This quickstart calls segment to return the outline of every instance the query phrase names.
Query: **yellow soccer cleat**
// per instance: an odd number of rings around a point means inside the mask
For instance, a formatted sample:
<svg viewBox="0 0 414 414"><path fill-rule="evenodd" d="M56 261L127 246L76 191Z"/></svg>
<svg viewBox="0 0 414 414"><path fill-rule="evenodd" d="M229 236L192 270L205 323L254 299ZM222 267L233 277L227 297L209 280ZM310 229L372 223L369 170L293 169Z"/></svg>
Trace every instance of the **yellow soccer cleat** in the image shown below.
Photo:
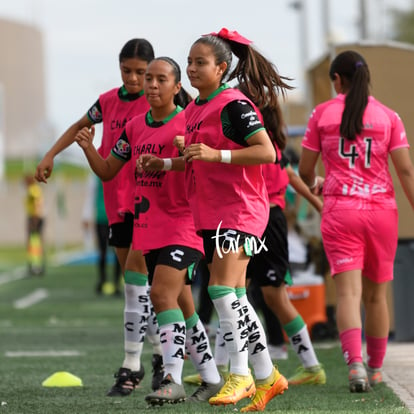
<svg viewBox="0 0 414 414"><path fill-rule="evenodd" d="M240 400L244 398L253 396L256 391L254 380L251 374L247 375L247 376L230 373L225 383L219 392L208 400L211 405L219 405L236 404Z"/></svg>
<svg viewBox="0 0 414 414"><path fill-rule="evenodd" d="M284 391L288 389L288 382L285 377L281 374L275 366L273 372L269 379L265 380L257 380L256 391L255 395L251 402L246 406L241 409L241 412L258 411L263 411L270 400L276 396L284 393Z"/></svg>
<svg viewBox="0 0 414 414"><path fill-rule="evenodd" d="M200 375L201 374L192 374L194 375L189 375L184 377L183 380L183 382L189 384L199 386L202 384L202 379Z"/></svg>
<svg viewBox="0 0 414 414"><path fill-rule="evenodd" d="M193 385L200 386L202 385L203 381L200 374L194 374L186 376L183 378L183 382L189 384ZM226 381L229 375L228 368L227 366L221 365L217 367L219 372L222 378Z"/></svg>
<svg viewBox="0 0 414 414"><path fill-rule="evenodd" d="M289 385L317 385L326 383L326 374L324 370L321 365L318 365L313 367L305 368L302 366L297 369L295 375L288 379Z"/></svg>

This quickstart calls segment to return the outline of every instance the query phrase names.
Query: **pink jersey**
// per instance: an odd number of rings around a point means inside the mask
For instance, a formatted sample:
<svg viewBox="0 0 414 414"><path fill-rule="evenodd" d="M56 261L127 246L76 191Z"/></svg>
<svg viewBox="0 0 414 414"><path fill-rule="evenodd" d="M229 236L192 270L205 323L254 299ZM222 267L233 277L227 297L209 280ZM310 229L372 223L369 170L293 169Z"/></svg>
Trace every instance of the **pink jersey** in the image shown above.
<svg viewBox="0 0 414 414"><path fill-rule="evenodd" d="M403 123L396 113L372 97L370 97L363 118L364 127L361 134L353 141L340 137L339 129L345 102L345 95L340 94L335 98L316 106L309 120L307 129L302 143L303 147L313 151L321 152L325 170L325 180L323 189L324 203L324 211L333 205L337 208L362 209L397 209L392 180L388 167L388 156L390 152L399 148L409 147Z"/></svg>
<svg viewBox="0 0 414 414"><path fill-rule="evenodd" d="M269 202L274 205L279 206L282 210L285 208L286 202L285 196L287 187L289 183L289 177L286 170L286 165L282 166L283 161L282 158L282 154L279 148L276 147L277 163L265 164L262 166L263 170L263 175L265 180L269 198Z"/></svg>
<svg viewBox="0 0 414 414"><path fill-rule="evenodd" d="M144 95L135 100L129 101L124 101L119 98L118 93L119 88L115 88L99 96L99 101L102 110L103 130L102 142L98 151L103 158L107 158L112 148L120 136L128 120L137 115L148 111L149 105ZM134 189L133 185L127 177L132 176L134 169L129 165L123 168L116 177L109 181L103 182L104 197L105 207L108 218L109 225L123 221L123 215L127 212L133 212L133 193Z"/></svg>
<svg viewBox="0 0 414 414"><path fill-rule="evenodd" d="M186 165L186 186L191 208L193 210L195 225L198 232L202 230L216 230L218 226L237 230L261 237L267 224L269 213L269 203L261 165L240 165L221 163L214 163L194 160ZM213 148L220 149L238 149L243 147L225 136L222 130L221 112L228 103L235 100L248 100L241 92L232 88L223 90L206 103L198 105L193 101L186 107L186 125L185 142L186 146L201 142Z"/></svg>
<svg viewBox="0 0 414 414"><path fill-rule="evenodd" d="M142 250L144 254L151 250L158 249L170 245L180 245L203 251L202 239L196 233L192 214L186 196L184 184L185 177L182 171L162 171L158 172L135 173L135 185L132 177L127 177L135 186L135 213L133 239L133 249ZM136 161L141 154L149 153L162 158L171 158L180 156L177 149L173 144L175 136L184 134L185 122L185 114L182 110L169 118L160 126L151 126L147 121L149 115L142 114L134 118L126 125L125 134L128 139L131 151L130 164L135 167Z"/></svg>

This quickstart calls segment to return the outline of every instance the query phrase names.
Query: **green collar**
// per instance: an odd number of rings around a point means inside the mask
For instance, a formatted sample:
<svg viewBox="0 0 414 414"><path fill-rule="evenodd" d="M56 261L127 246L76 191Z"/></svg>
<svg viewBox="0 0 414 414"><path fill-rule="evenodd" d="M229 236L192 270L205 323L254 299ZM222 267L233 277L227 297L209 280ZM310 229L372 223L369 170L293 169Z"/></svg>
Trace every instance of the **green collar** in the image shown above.
<svg viewBox="0 0 414 414"><path fill-rule="evenodd" d="M142 90L139 92L135 94L129 94L124 85L118 90L118 95L121 100L126 101L132 101L144 95L144 91Z"/></svg>
<svg viewBox="0 0 414 414"><path fill-rule="evenodd" d="M146 117L146 121L148 125L153 126L159 126L163 125L167 123L175 116L184 109L178 105L177 105L175 110L165 118L161 121L155 121L152 116L151 111L151 110L147 112Z"/></svg>
<svg viewBox="0 0 414 414"><path fill-rule="evenodd" d="M195 103L201 105L206 103L210 101L216 96L222 92L223 90L231 88L231 86L226 83L224 83L217 89L213 92L205 99L203 99L203 100L198 97L196 98Z"/></svg>

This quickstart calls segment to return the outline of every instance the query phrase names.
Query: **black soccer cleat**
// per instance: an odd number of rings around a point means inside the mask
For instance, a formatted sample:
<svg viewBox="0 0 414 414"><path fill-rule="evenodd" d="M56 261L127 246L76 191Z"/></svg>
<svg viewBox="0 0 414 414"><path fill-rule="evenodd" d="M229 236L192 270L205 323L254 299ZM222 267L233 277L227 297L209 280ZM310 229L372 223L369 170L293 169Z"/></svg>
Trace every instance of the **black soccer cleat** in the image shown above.
<svg viewBox="0 0 414 414"><path fill-rule="evenodd" d="M139 371L131 371L130 369L121 367L118 372L114 374L116 381L115 383L108 392L106 396L115 397L121 397L130 395L135 388L137 388L140 383L144 377L145 371L142 364Z"/></svg>
<svg viewBox="0 0 414 414"><path fill-rule="evenodd" d="M154 391L159 389L161 385L161 383L164 377L164 370L163 359L161 355L157 354L153 354L152 359L152 369L153 374L152 379L152 390Z"/></svg>

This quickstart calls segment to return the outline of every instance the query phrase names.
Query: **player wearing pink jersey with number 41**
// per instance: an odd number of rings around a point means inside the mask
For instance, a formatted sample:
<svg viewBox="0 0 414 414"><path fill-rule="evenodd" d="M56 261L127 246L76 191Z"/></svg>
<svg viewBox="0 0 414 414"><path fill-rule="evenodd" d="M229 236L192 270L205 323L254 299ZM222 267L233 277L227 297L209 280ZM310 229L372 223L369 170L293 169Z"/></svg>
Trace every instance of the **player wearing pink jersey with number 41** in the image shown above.
<svg viewBox="0 0 414 414"><path fill-rule="evenodd" d="M331 64L329 75L337 94L335 98L316 106L310 118L302 144L303 150L299 165L299 174L315 195L323 193L324 201L321 226L322 238L335 283L337 295L337 323L343 354L349 370L349 386L351 392L365 392L382 380L382 367L385 356L389 331L389 318L386 297L387 286L393 278L393 264L396 252L398 235L398 215L393 185L388 165L389 154L401 184L410 203L414 208L414 169L409 154L409 146L402 121L397 114L369 94L370 76L368 65L361 55L353 51L345 51L336 56ZM363 362L362 349L362 326L360 309L361 299L365 309L364 333L366 342L367 356L366 367ZM320 153L325 169L325 178L316 175L315 170Z"/></svg>

